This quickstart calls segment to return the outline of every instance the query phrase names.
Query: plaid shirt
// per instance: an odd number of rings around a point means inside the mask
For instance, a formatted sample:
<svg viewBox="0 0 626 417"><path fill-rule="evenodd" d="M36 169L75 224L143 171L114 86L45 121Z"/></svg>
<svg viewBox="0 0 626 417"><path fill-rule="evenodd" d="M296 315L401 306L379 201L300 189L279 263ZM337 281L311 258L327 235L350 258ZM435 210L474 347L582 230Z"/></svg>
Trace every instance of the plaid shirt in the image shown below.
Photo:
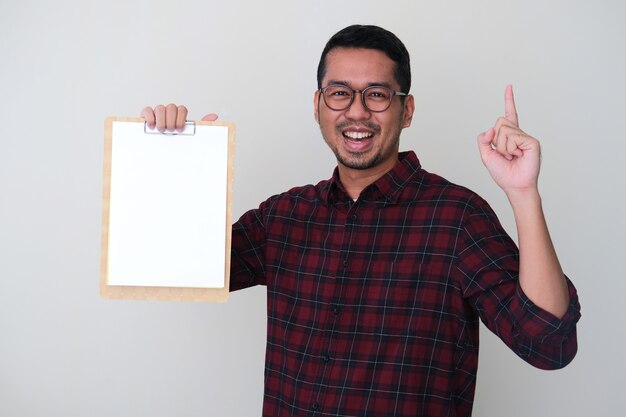
<svg viewBox="0 0 626 417"><path fill-rule="evenodd" d="M472 408L478 360L479 318L522 359L537 367L550 369L563 367L573 359L577 348L575 324L580 314L575 288L570 283L571 307L561 320L534 306L518 286L518 250L485 201L470 191L423 170L414 152L402 153L394 169L365 189L355 203L342 188L337 173L329 180L291 190L266 200L258 209L249 211L233 226L231 290L259 284L267 286L268 321L263 416L470 416Z"/></svg>

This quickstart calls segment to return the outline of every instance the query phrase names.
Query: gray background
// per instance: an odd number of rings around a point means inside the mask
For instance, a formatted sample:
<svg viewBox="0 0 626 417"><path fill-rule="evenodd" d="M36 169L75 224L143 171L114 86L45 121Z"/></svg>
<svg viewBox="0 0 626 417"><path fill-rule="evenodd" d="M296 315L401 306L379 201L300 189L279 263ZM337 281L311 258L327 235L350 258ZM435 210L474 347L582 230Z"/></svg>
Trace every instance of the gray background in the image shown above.
<svg viewBox="0 0 626 417"><path fill-rule="evenodd" d="M380 24L403 38L412 55L416 109L413 126L403 133L402 149L415 149L426 168L472 188L490 201L507 229L515 237L514 222L505 197L491 181L479 160L474 139L503 113L503 89L508 82L514 84L522 128L542 140L544 159L540 183L550 227L564 268L578 287L583 308L577 359L563 371L543 372L526 365L488 332L483 333L475 416L619 416L625 381L623 299L626 287L621 260L624 250L624 115L626 108L625 7L622 1L358 1L272 2L192 0L165 1L3 0L0 6L0 416L259 416L262 400L265 321L265 289L255 288L233 294L227 304L105 301L98 296L100 242L103 123L106 116L138 116L143 106L172 102L187 104L195 120L211 110L237 123L234 218L272 194L329 177L335 164L314 123L312 102L317 61L328 36L354 22Z"/></svg>

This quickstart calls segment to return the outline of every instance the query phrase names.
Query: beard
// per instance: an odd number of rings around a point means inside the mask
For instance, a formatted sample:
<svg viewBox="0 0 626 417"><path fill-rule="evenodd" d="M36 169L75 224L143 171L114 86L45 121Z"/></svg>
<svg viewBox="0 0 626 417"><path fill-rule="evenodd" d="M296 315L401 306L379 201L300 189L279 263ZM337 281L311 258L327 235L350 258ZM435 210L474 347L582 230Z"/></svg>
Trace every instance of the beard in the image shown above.
<svg viewBox="0 0 626 417"><path fill-rule="evenodd" d="M366 170L374 167L379 164L383 156L378 152L370 157L367 157L361 153L348 152L348 155L346 156L340 154L337 149L332 149L335 155L338 162L339 163L349 168L357 170Z"/></svg>

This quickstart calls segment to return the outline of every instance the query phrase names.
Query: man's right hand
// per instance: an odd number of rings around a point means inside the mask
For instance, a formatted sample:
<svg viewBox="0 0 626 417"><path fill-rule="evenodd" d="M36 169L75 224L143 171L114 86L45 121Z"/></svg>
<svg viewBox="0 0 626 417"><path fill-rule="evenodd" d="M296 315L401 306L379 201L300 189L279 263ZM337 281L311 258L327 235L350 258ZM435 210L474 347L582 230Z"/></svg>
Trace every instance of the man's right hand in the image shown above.
<svg viewBox="0 0 626 417"><path fill-rule="evenodd" d="M175 131L182 132L184 129L188 111L184 105L168 104L167 106L159 105L153 108L148 106L142 111L141 116L145 119L147 126L151 129L157 128L158 131L162 133L166 131L171 132ZM218 118L217 114L212 113L204 116L201 120L206 121L214 121Z"/></svg>

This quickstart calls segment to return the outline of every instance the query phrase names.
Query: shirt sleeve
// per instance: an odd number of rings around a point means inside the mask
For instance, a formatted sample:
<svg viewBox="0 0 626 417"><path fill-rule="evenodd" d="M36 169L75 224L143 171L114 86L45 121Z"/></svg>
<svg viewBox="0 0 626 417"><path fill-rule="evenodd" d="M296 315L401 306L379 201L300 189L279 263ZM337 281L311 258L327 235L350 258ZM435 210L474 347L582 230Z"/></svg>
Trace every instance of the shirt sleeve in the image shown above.
<svg viewBox="0 0 626 417"><path fill-rule="evenodd" d="M231 252L230 290L233 291L257 285L266 285L265 272L265 255L264 255L266 243L265 223L264 223L262 206L258 209L250 210L243 215L232 227Z"/></svg>
<svg viewBox="0 0 626 417"><path fill-rule="evenodd" d="M515 244L503 229L492 210L484 201L480 200L478 208L472 211L466 219L462 229L457 261L463 295L480 317L484 324L520 357L535 367L543 369L557 369L566 366L575 356L577 349L576 324L580 317L580 307L576 290L571 281L567 279L570 297L570 303L566 314L560 319L537 306L525 295L519 284L519 252Z"/></svg>

